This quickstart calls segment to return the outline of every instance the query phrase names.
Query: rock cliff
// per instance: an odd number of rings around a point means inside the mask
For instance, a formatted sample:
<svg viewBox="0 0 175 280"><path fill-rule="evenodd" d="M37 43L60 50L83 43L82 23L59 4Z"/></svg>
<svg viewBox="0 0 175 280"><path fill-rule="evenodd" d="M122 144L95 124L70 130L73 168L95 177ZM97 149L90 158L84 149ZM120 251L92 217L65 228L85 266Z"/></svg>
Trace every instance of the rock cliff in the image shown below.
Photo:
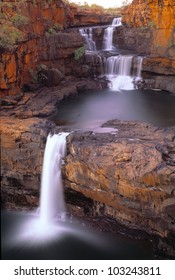
<svg viewBox="0 0 175 280"><path fill-rule="evenodd" d="M64 167L65 185L72 189L81 193L96 202L97 207L96 214L103 216L111 217L122 224L135 229L141 229L151 234L156 234L172 243L169 249L172 254L175 254L175 242L174 244L175 229L174 225L175 219L175 144L175 127L168 129L158 129L146 123L141 124L134 122L119 121L115 120L107 123L106 126L112 126L118 130L115 134L87 132L83 133L73 133L68 136L68 154L66 158L66 163Z"/></svg>
<svg viewBox="0 0 175 280"><path fill-rule="evenodd" d="M86 70L87 66L78 73L73 70L79 68L78 62L74 58L74 53L84 45L84 40L73 27L110 24L112 21L113 16L109 14L100 14L81 10L73 6L69 6L62 0L43 1L39 0L34 1L30 0L16 2L8 0L0 4L0 21L3 27L0 32L0 92L1 96L16 95L27 89L35 90L37 88L38 76L38 72L43 67L47 68L47 72L41 73L39 78L41 83L48 81L46 85L57 85L61 79L68 75L89 75ZM164 89L173 92L175 87L174 83L175 55L175 5L173 0L148 0L144 1L140 0L134 0L131 5L121 11L122 17L123 27L117 28L114 34L114 44L122 49L127 49L148 56L144 59L143 64L144 77L148 87ZM99 35L103 33L103 29L96 31L97 42L100 42ZM35 85L32 87L28 87L32 81ZM49 78L53 76L53 80Z"/></svg>
<svg viewBox="0 0 175 280"><path fill-rule="evenodd" d="M1 158L2 168L1 177L3 185L2 192L3 206L7 208L24 207L36 207L38 203L43 152L47 135L55 126L54 122L44 119L55 113L58 102L66 96L73 95L84 89L95 89L103 87L102 83L94 79L95 72L91 58L86 58L91 65L83 64L84 60L76 60L74 55L78 49L78 56L84 53L84 41L77 31L67 27L77 26L80 18L83 25L108 23L109 17L88 15L66 7L62 0L43 1L39 0L23 0L19 7L21 15L29 19L24 25L20 22L25 20L16 13L16 2L8 0L0 4L2 23L15 21L15 25L9 25L7 30L1 28L0 34L6 36L10 30L10 35L19 34L12 43L6 40L8 47L3 45L5 41L0 41L0 92L3 97L1 117ZM91 132L71 134L68 138L68 154L63 171L65 177L64 181L69 190L74 190L91 200L92 214L104 217L110 217L127 227L158 235L166 242L162 244L164 250L170 255L174 255L175 247L174 241L175 231L174 225L175 197L175 128L159 129L147 124L141 124L130 122L113 121L107 124L118 129L117 134L100 134ZM146 55L143 64L144 75L148 86L166 89L174 93L175 72L174 49L174 1L163 1L154 0L141 1L135 0L132 5L123 11L123 27L116 28L114 41L116 45ZM39 89L38 83L43 84L45 88ZM88 79L92 74L93 80Z"/></svg>
<svg viewBox="0 0 175 280"><path fill-rule="evenodd" d="M99 14L80 11L76 8L71 7L62 0L43 1L39 0L34 1L30 0L16 2L8 0L0 4L0 23L5 26L0 32L0 92L1 96L14 95L18 95L24 90L29 89L34 90L37 88L36 84L38 81L38 71L42 67L48 68L49 73L40 74L40 81L42 84L49 79L47 85L57 85L61 79L68 75L83 75L84 70L77 73L75 69L81 68L78 62L74 57L75 52L80 48L84 46L84 40L77 30L69 28L83 25L102 24L111 23L113 16L106 14ZM28 87L31 82L36 85ZM8 33L11 39L7 39ZM50 81L51 76L55 77Z"/></svg>
<svg viewBox="0 0 175 280"><path fill-rule="evenodd" d="M148 0L144 1L140 0L134 0L131 5L124 9L122 19L124 27L117 29L115 33L115 41L119 48L130 49L128 50L135 51L140 54L147 55L143 62L144 77L148 87L164 89L175 93L175 17L175 4L174 0Z"/></svg>
<svg viewBox="0 0 175 280"><path fill-rule="evenodd" d="M61 73L60 75L64 77L66 75L72 73L74 68L77 63L74 58L74 51L83 46L84 41L78 32L64 32L67 16L67 10L64 2L60 0L44 1L39 0L35 1L18 1L17 3L11 0L1 3L0 8L1 22L5 27L0 34L1 39L0 44L0 92L2 96L20 94L22 88L32 81L36 82L37 76L37 67L43 66ZM11 41L6 38L7 33L11 36ZM18 8L19 13L16 12Z"/></svg>

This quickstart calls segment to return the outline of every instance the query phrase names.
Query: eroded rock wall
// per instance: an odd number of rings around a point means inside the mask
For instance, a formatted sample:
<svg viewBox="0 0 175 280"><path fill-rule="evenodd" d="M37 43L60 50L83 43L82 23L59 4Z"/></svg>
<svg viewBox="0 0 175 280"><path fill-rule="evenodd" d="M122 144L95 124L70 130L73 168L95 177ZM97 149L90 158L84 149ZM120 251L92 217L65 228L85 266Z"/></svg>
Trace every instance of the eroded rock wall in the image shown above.
<svg viewBox="0 0 175 280"><path fill-rule="evenodd" d="M173 59L175 56L175 4L174 0L148 0L144 1L140 0L134 0L130 6L125 11L122 19L124 24L125 24L129 27L136 28L139 37L142 34L146 39L150 36L149 44L145 45L145 49L148 48L149 52L153 55L168 57ZM149 33L145 34L145 30L149 29ZM141 45L143 40L140 40L140 47Z"/></svg>
<svg viewBox="0 0 175 280"><path fill-rule="evenodd" d="M35 118L29 118L25 120L20 120L15 118L3 117L1 119L1 193L2 207L13 209L17 207L36 207L38 204L39 190L41 175L43 155L45 144L47 134L54 125L48 121Z"/></svg>
<svg viewBox="0 0 175 280"><path fill-rule="evenodd" d="M118 129L117 134L100 134L91 132L71 134L68 138L68 155L66 158L66 164L64 168L65 181L65 185L72 189L81 193L99 203L98 215L106 215L115 219L122 224L135 229L141 229L151 234L156 234L172 241L172 250L175 254L175 245L173 242L175 234L175 228L174 224L175 220L175 145L175 128L160 130L148 124L141 124L134 122L126 122L114 121L109 124Z"/></svg>
<svg viewBox="0 0 175 280"><path fill-rule="evenodd" d="M84 42L83 38L78 34L80 33L74 31L64 32L68 12L64 3L60 0L44 1L39 0L35 1L27 1L20 4L20 14L19 18L23 16L27 18L27 23L24 25L20 24L14 32L20 31L23 37L20 41L13 45L6 45L5 49L1 48L0 53L0 90L1 96L20 94L22 87L32 81L36 81L36 68L41 65L50 68L55 69L60 71L63 77L73 73L77 63L74 58L74 51L83 46ZM8 1L9 7L6 2L1 8L1 13L5 18L0 21L8 26L7 21L12 22L15 13L13 5L14 1ZM5 31L0 35L5 36ZM14 27L13 26L9 26L10 30Z"/></svg>
<svg viewBox="0 0 175 280"><path fill-rule="evenodd" d="M122 23L123 21L123 27L117 28L114 34L114 40L116 45L120 48L129 50L146 56L143 62L143 73L147 86L153 88L157 88L169 91L175 93L175 4L174 0L134 0L130 6L123 10Z"/></svg>

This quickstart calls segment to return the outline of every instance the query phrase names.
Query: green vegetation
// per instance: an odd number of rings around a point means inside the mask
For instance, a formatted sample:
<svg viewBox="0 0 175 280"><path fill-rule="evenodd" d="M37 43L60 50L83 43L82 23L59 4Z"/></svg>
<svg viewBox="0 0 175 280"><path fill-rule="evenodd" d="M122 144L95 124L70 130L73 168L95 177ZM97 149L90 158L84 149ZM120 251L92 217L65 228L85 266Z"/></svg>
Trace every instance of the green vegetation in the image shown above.
<svg viewBox="0 0 175 280"><path fill-rule="evenodd" d="M80 10L87 10L85 11L91 13L93 12L97 14L107 13L112 15L115 14L115 16L117 12L120 12L120 8L116 7L110 8L107 9L101 6L96 4L92 4L90 5L86 2L83 3L85 4L78 4L71 2L71 4L68 0L64 0L62 1L69 5L73 7L75 7Z"/></svg>
<svg viewBox="0 0 175 280"><path fill-rule="evenodd" d="M19 27L27 24L29 20L27 17L19 14L15 14L11 19L12 23L15 27Z"/></svg>
<svg viewBox="0 0 175 280"><path fill-rule="evenodd" d="M32 70L33 69L28 69L29 72L31 76L33 84L34 83L39 83L46 84L48 80L47 73L47 69L48 69L46 65L44 64L40 64L36 69L36 71Z"/></svg>
<svg viewBox="0 0 175 280"><path fill-rule="evenodd" d="M86 46L85 45L81 47L74 51L74 56L75 60L78 60L83 57L84 53L85 55Z"/></svg>
<svg viewBox="0 0 175 280"><path fill-rule="evenodd" d="M47 34L51 35L55 35L57 33L55 29L52 27L51 27L47 30Z"/></svg>
<svg viewBox="0 0 175 280"><path fill-rule="evenodd" d="M153 28L155 25L153 21L149 21L149 23L148 23L151 28Z"/></svg>
<svg viewBox="0 0 175 280"><path fill-rule="evenodd" d="M51 35L54 35L58 32L62 30L63 30L63 26L60 24L55 24L47 30L47 33Z"/></svg>
<svg viewBox="0 0 175 280"><path fill-rule="evenodd" d="M22 5L28 0L16 0L14 1L7 2L5 1L0 3L0 26L1 24L0 33L0 48L11 50L15 47L14 46L23 40L24 34L20 29L25 25L28 23L29 19L21 14L21 9Z"/></svg>
<svg viewBox="0 0 175 280"><path fill-rule="evenodd" d="M37 69L37 80L39 83L46 84L48 80L47 73L46 74L47 70L47 66L43 64L42 64L38 66Z"/></svg>
<svg viewBox="0 0 175 280"><path fill-rule="evenodd" d="M9 26L5 26L5 25L1 27L0 32L0 48L2 48L12 50L14 46L15 45L23 39L23 35L22 32L14 28L10 28Z"/></svg>

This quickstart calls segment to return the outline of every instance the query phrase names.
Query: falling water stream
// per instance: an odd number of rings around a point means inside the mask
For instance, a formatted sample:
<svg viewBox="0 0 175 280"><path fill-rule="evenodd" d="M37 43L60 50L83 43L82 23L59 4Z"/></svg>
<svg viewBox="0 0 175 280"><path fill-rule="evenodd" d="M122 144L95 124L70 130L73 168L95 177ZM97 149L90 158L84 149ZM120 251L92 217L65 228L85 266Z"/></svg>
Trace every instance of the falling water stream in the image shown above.
<svg viewBox="0 0 175 280"><path fill-rule="evenodd" d="M57 135L48 135L44 156L42 178L40 208L39 212L4 212L2 216L2 246L1 251L3 259L129 259L139 259L137 258L147 259L153 256L152 248L149 243L145 241L139 242L120 235L113 236L109 234L104 235L88 229L85 225L70 217L66 218L65 212L66 210L64 202L61 174L61 164L66 152L66 138L69 133L61 133Z"/></svg>
<svg viewBox="0 0 175 280"><path fill-rule="evenodd" d="M116 27L121 26L121 18L114 18L111 26L107 27L104 31L104 36L103 40L104 50L109 51L115 49L115 47L113 45L113 33Z"/></svg>
<svg viewBox="0 0 175 280"><path fill-rule="evenodd" d="M65 205L63 195L63 190L61 172L61 165L62 161L66 154L66 136L70 133L61 133L57 135L53 135L49 134L47 138L47 141L45 149L43 164L42 179L41 189L40 208L40 215L41 223L45 225L50 223L56 218L58 214L61 216L65 213Z"/></svg>
<svg viewBox="0 0 175 280"><path fill-rule="evenodd" d="M141 74L143 57L129 54L125 55L119 54L118 51L115 55L116 48L113 44L113 36L114 30L118 27L122 25L121 18L114 18L111 26L104 29L103 42L103 47L99 50L99 54L97 51L96 43L93 39L93 28L80 28L79 31L81 35L85 38L86 44L86 49L90 56L96 55L100 62L101 73L101 77L105 77L109 82L109 88L110 88L116 91L125 90L133 90L136 86L134 82L142 79ZM135 64L136 71L134 71L134 62ZM100 51L104 51L101 54Z"/></svg>

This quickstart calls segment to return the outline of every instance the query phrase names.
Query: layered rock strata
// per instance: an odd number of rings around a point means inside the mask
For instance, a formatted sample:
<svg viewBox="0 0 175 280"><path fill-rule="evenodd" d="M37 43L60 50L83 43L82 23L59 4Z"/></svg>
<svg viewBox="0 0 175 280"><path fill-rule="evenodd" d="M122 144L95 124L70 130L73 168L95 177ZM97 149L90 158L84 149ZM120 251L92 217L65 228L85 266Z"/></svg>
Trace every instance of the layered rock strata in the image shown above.
<svg viewBox="0 0 175 280"><path fill-rule="evenodd" d="M124 27L117 28L114 34L114 40L116 45L120 48L136 52L147 57L143 60L143 74L147 87L157 88L175 93L175 15L175 2L172 0L148 0L144 1L140 0L134 0L123 12L122 20Z"/></svg>
<svg viewBox="0 0 175 280"><path fill-rule="evenodd" d="M150 234L156 234L169 241L171 246L166 246L166 250L174 254L175 245L173 240L175 236L175 167L175 128L163 129L158 129L148 124L132 122L123 122L115 120L107 124L118 129L117 134L103 134L91 132L79 133L74 133L68 136L68 154L66 158L66 163L64 167L65 185L93 200L97 203L98 215L111 217L122 224L130 228L143 230Z"/></svg>
<svg viewBox="0 0 175 280"><path fill-rule="evenodd" d="M42 166L43 155L47 136L50 131L55 127L55 123L51 121L51 117L57 110L56 106L60 100L75 95L81 90L96 89L100 89L103 83L101 85L98 81L86 80L76 80L78 81L72 80L62 82L60 86L50 88L44 88L33 93L29 92L17 97L13 96L9 96L4 99L1 105L1 125L0 129L1 137L1 180L2 186L1 191L1 195L4 208L11 208L36 207L38 204L40 185L40 178ZM50 117L50 121L47 117Z"/></svg>

